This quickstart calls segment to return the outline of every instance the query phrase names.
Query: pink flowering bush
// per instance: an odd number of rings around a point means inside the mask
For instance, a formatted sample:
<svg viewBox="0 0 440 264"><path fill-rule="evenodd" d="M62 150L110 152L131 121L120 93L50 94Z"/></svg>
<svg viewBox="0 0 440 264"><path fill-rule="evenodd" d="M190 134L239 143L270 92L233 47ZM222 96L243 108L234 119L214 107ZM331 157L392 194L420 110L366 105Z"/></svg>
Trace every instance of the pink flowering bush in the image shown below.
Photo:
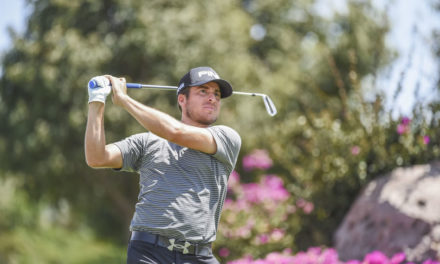
<svg viewBox="0 0 440 264"><path fill-rule="evenodd" d="M266 173L273 163L266 151L257 150L243 158L243 176L241 176L236 170L231 174L228 183L228 193L224 205L216 242L214 246L214 251L221 263L236 264L409 264L404 253L398 253L389 257L379 251L374 251L368 254L361 260L350 260L346 261L340 260L336 251L331 248L312 247L305 251L297 251L297 238L304 230L304 224L307 220L316 218L315 211L315 203L289 192L286 187L285 180L277 175ZM362 155L362 147L353 144L351 151L352 156ZM426 260L421 264L440 264L437 260ZM422 144L429 144L429 137L422 137ZM409 126L411 120L402 120L401 125ZM247 181L241 181L244 176ZM401 134L402 137L410 135Z"/></svg>
<svg viewBox="0 0 440 264"><path fill-rule="evenodd" d="M430 135L426 135L426 131L416 126L413 130L411 127L412 120L407 117L402 117L400 121L396 127L396 131L400 138L400 142L407 150L411 150L415 146L427 147L431 141Z"/></svg>
<svg viewBox="0 0 440 264"><path fill-rule="evenodd" d="M429 119L421 112L416 111L410 116L403 116L396 119L390 116L384 117L381 112L374 112L360 106L351 109L346 119L337 116L329 116L327 112L308 115L299 115L293 122L289 133L289 138L285 140L276 138L268 148L276 170L287 172L279 175L295 197L295 209L301 208L302 215L293 217L298 221L290 223L296 230L296 225L300 226L300 231L295 234L293 243L304 250L309 246L318 245L331 245L333 234L362 188L373 179L389 172L398 167L416 164L422 164L440 159L440 151L439 144L440 134L438 118L440 109L438 106L431 111L438 117ZM304 197L314 202L311 204L301 202L299 197ZM290 126L285 126L276 133L282 133Z"/></svg>
<svg viewBox="0 0 440 264"><path fill-rule="evenodd" d="M273 164L266 151L258 150L243 158L243 168L248 178L256 176L255 181L249 182L242 182L239 174L236 170L231 174L228 183L228 194L224 205L218 234L214 251L223 263L228 260L238 259L246 254L250 254L254 257L262 257L272 252L293 247L294 235L298 232L299 226L290 224L298 221L298 212L309 215L314 209L314 204L306 199L293 197L286 188L283 179L276 175L263 173Z"/></svg>
<svg viewBox="0 0 440 264"><path fill-rule="evenodd" d="M330 248L324 249L317 247L313 247L304 252L300 252L293 255L290 249L286 249L280 253L276 252L270 253L263 259L254 259L250 256L246 256L242 258L228 262L228 264L409 264L411 263L406 261L406 257L404 253L398 253L389 258L380 251L375 251L366 255L363 260L350 260L345 262L340 260L336 251ZM440 264L438 261L428 259L421 264Z"/></svg>
<svg viewBox="0 0 440 264"><path fill-rule="evenodd" d="M417 158L419 163L431 155L431 151L438 152L437 147L432 144L429 130L427 126L426 120L419 120L415 119L413 120L408 117L404 116L397 121L395 125L395 133L397 137L397 143L389 147L392 156L395 156L396 165L399 166L411 165L410 161Z"/></svg>
<svg viewBox="0 0 440 264"><path fill-rule="evenodd" d="M273 165L272 159L269 156L267 151L266 150L256 149L258 150L254 150L251 154L244 157L242 162L244 170L246 171L250 171L254 169L261 169L265 170L269 168Z"/></svg>
<svg viewBox="0 0 440 264"><path fill-rule="evenodd" d="M301 207L296 206L289 192L284 188L283 181L275 175L262 175L258 182L250 183L241 183L239 174L235 171L231 176L229 184L228 196L225 202L219 229L219 233L215 244L218 256L223 260L227 260L240 257L247 253L251 253L254 257L290 246L293 240L293 233L286 221Z"/></svg>

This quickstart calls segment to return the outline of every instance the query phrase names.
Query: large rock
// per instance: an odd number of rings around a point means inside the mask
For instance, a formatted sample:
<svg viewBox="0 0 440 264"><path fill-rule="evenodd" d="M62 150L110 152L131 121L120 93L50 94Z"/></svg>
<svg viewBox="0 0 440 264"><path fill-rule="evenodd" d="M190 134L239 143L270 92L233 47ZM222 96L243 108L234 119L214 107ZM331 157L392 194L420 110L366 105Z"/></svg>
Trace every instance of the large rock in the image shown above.
<svg viewBox="0 0 440 264"><path fill-rule="evenodd" d="M399 168L384 176L369 183L357 199L335 234L334 241L341 260L362 259L368 253L378 249L389 256L401 252L405 252L409 261L419 262L430 258L440 260L440 161L426 165L421 165L405 168Z"/></svg>

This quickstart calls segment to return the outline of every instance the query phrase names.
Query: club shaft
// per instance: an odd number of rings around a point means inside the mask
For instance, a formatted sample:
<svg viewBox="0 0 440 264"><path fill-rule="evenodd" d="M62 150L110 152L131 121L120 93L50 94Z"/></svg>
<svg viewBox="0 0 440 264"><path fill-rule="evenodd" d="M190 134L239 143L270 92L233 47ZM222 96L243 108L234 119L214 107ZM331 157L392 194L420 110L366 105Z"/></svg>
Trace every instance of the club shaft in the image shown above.
<svg viewBox="0 0 440 264"><path fill-rule="evenodd" d="M152 89L158 89L173 90L177 90L177 86L172 86L154 85L143 84L135 83L128 83L126 84L127 88L134 88L139 89L143 88Z"/></svg>
<svg viewBox="0 0 440 264"><path fill-rule="evenodd" d="M266 108L267 112L272 116L276 115L277 111L275 106L270 98L266 94L256 93L244 92L234 91L233 94L243 95L254 96L258 96L262 97ZM177 86L173 86L153 85L148 84L132 83L126 83L126 87L128 88L141 89L151 89L172 90L177 90L178 88ZM99 85L97 81L92 79L88 84L88 87L91 89L99 87L98 85ZM105 84L106 85L111 85L110 81L107 80Z"/></svg>
<svg viewBox="0 0 440 264"><path fill-rule="evenodd" d="M144 84L132 83L128 83L126 84L127 88L135 88L139 89L143 88L150 89L159 89L172 90L176 90L177 88L177 86L171 86L153 85ZM233 91L233 94L247 95L252 96L266 96L265 94L257 93L243 92Z"/></svg>
<svg viewBox="0 0 440 264"><path fill-rule="evenodd" d="M244 92L234 91L233 94L247 95L254 96L264 96L262 97L266 96L265 94L257 93Z"/></svg>
<svg viewBox="0 0 440 264"><path fill-rule="evenodd" d="M143 89L153 89L172 90L177 90L178 87L177 86L173 86L155 85L146 84L134 83L126 83L126 87L128 88L139 89L145 88ZM265 96L267 95L259 93L255 93L243 92L233 91L233 94L247 95L252 96ZM96 87L96 83L94 83L92 87Z"/></svg>

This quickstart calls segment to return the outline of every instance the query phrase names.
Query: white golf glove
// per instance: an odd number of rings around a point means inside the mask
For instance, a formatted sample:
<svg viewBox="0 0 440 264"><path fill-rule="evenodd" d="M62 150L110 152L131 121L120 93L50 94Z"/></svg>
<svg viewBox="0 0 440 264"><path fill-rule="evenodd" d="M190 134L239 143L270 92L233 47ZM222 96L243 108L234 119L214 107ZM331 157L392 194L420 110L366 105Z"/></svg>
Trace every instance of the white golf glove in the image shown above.
<svg viewBox="0 0 440 264"><path fill-rule="evenodd" d="M110 94L111 90L110 82L106 77L102 76L97 76L92 78L89 82L88 87L89 101L87 102L101 102L105 104L106 97Z"/></svg>

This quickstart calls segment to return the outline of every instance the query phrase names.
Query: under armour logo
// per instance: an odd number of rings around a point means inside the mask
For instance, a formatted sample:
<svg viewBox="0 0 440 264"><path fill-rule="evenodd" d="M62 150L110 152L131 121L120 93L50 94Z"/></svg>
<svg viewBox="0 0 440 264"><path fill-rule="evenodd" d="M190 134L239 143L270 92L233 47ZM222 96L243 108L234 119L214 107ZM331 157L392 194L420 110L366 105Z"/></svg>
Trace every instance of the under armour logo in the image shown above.
<svg viewBox="0 0 440 264"><path fill-rule="evenodd" d="M183 248L183 252L181 253L185 254L189 253L189 252L188 248L191 244L188 242L186 240L184 245L176 244L175 243L175 239L169 239L169 241L171 245L167 247L171 252L174 248L180 249L182 250Z"/></svg>

